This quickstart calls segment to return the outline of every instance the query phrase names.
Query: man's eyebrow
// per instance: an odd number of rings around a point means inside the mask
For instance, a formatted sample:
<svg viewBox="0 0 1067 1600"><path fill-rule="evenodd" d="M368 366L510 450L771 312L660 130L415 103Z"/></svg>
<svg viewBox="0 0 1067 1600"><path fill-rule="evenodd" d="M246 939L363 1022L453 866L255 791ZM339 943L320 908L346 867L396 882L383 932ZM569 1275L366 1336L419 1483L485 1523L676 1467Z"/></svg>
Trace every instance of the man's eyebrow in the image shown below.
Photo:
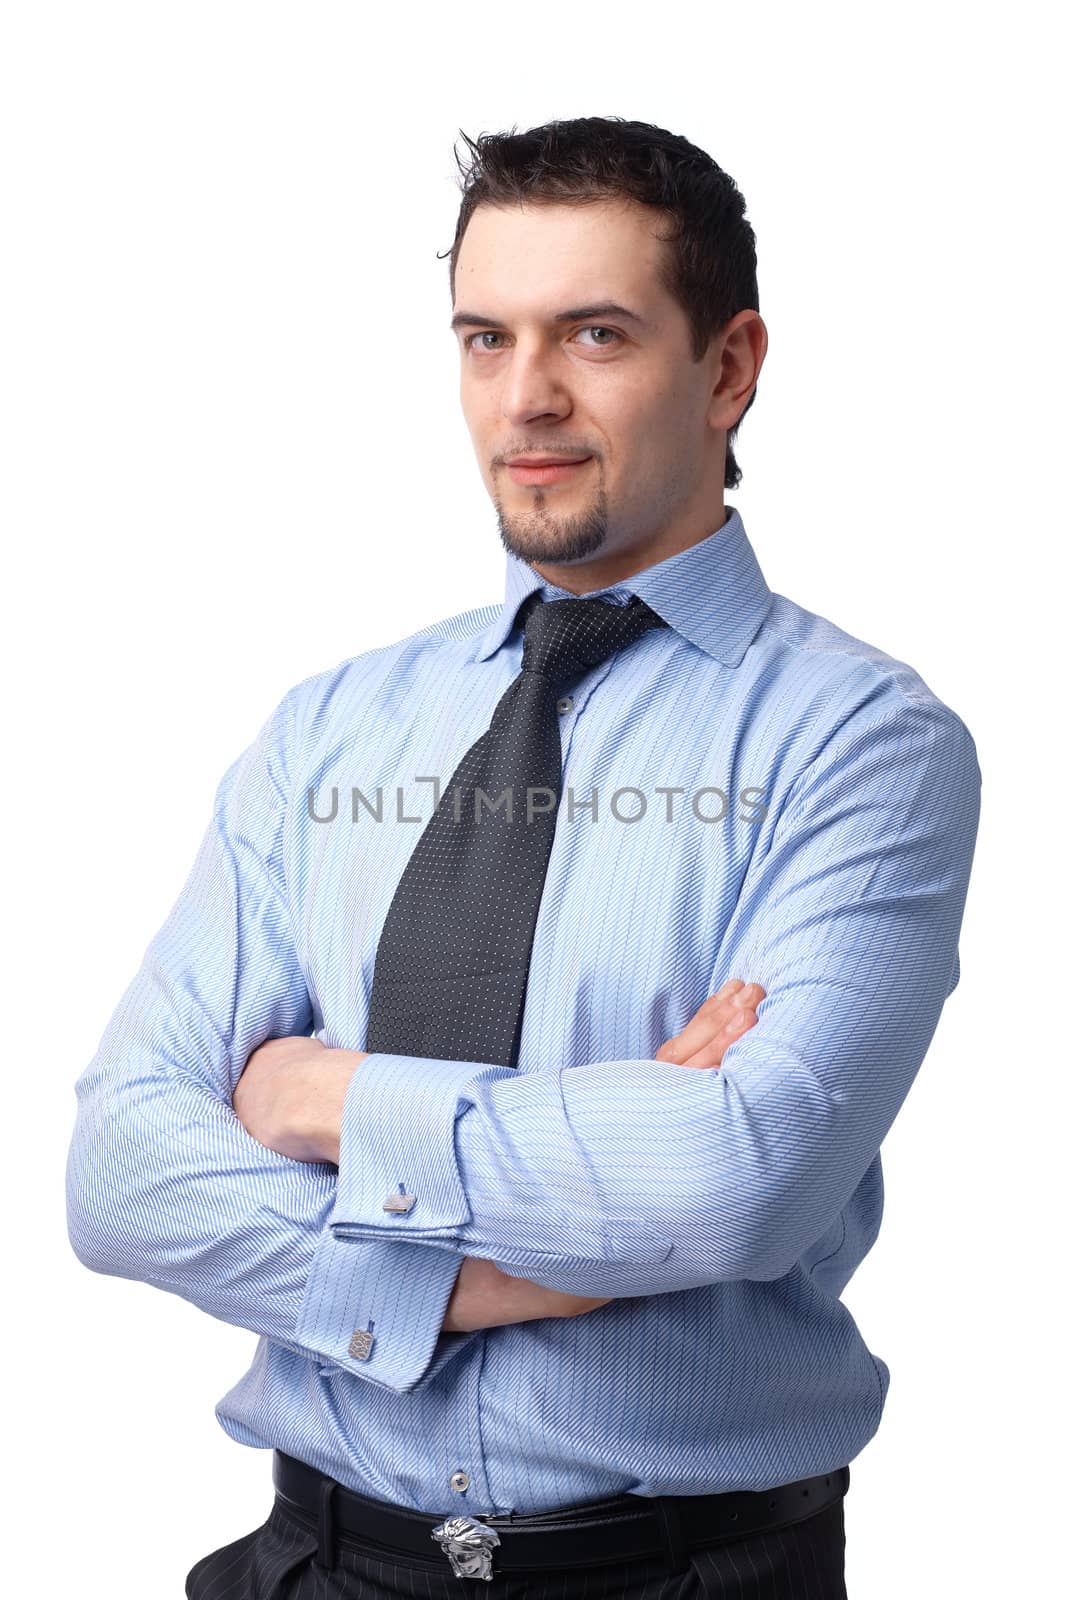
<svg viewBox="0 0 1067 1600"><path fill-rule="evenodd" d="M624 318L644 327L646 321L636 313L613 301L601 301L557 312L552 320L555 324L601 317ZM492 317L460 311L453 316L450 326L453 331L465 326L499 329L505 325Z"/></svg>

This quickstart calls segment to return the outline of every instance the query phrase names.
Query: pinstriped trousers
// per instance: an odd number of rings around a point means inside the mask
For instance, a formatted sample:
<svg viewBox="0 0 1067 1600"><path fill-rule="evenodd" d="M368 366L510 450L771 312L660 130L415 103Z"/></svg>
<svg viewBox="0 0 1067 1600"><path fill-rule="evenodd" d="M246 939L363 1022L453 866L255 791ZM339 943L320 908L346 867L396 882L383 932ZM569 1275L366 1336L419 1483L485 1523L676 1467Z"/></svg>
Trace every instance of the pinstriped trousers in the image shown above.
<svg viewBox="0 0 1067 1600"><path fill-rule="evenodd" d="M444 1553L431 1552L425 1561L406 1554L393 1557L371 1546L336 1536L329 1567L320 1560L316 1530L295 1519L287 1504L277 1499L264 1525L200 1559L184 1580L187 1600L847 1600L844 1572L845 1539L843 1499L799 1523L781 1529L692 1550L682 1572L672 1573L666 1557L560 1570L500 1572L490 1582L453 1575Z"/></svg>

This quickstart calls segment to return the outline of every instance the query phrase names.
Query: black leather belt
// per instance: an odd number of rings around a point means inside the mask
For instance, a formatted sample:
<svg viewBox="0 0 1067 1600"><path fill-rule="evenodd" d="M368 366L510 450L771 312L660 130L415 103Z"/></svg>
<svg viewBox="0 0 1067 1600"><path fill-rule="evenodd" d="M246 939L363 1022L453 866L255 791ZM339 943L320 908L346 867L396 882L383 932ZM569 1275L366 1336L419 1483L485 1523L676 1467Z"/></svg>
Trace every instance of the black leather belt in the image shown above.
<svg viewBox="0 0 1067 1600"><path fill-rule="evenodd" d="M416 1557L433 1566L436 1560L457 1575L489 1578L496 1572L581 1566L664 1557L674 1572L685 1570L689 1550L760 1533L802 1521L845 1497L851 1480L848 1466L770 1489L691 1496L646 1497L626 1493L613 1499L534 1514L473 1514L456 1507L434 1516L362 1496L288 1454L274 1450L272 1481L284 1509L318 1533L323 1564L334 1565L334 1538L371 1548L375 1554Z"/></svg>

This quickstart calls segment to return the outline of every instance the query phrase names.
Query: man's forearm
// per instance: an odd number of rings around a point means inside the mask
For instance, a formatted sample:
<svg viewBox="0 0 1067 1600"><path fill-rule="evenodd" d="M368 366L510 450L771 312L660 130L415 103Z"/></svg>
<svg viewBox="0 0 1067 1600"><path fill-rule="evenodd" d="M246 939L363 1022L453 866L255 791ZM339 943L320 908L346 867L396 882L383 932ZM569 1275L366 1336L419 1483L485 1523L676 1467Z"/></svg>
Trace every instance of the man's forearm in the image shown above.
<svg viewBox="0 0 1067 1600"><path fill-rule="evenodd" d="M297 1159L338 1163L344 1098L347 1086L368 1053L324 1047L320 1041L300 1036L267 1041L250 1057L234 1095L234 1111L258 1140ZM610 1303L610 1298L563 1292L521 1275L505 1272L488 1258L464 1256L441 1324L441 1332L468 1332L542 1318L578 1316ZM698 1068L719 1067L729 1045L757 1022L755 1007L765 996L761 986L730 980L698 1010L686 1027L660 1047L662 1060Z"/></svg>
<svg viewBox="0 0 1067 1600"><path fill-rule="evenodd" d="M931 704L894 701L889 711L878 702L839 730L799 775L782 805L766 853L746 878L717 954L721 969L766 975L770 991L756 1027L733 1047L721 1072L700 1078L645 1055L556 1063L519 1075L493 1062L424 1060L393 1051L371 1054L351 1081L345 1103L332 1231L347 1239L401 1238L483 1256L565 1292L639 1296L739 1280L780 1278L834 1227L874 1160L925 1055L957 968L958 940L977 824L980 778L969 733L956 719ZM383 1199L402 1182L417 1204L383 1210Z"/></svg>
<svg viewBox="0 0 1067 1600"><path fill-rule="evenodd" d="M143 1281L181 1296L214 1317L256 1333L321 1366L400 1391L431 1380L465 1343L455 1336L438 1349L440 1322L460 1266L453 1253L411 1250L401 1242L341 1241L327 1224L336 1197L337 1175L312 1144L295 1158L250 1135L232 1106L242 1069L265 1039L297 1038L306 1049L314 1014L297 945L284 868L285 797L291 790L295 690L267 720L255 741L223 776L201 844L185 885L108 1024L96 1054L75 1085L78 1105L66 1170L67 1230L74 1253L90 1270ZM359 1360L349 1351L353 1330L374 1317L380 1330L372 1361ZM305 1122L314 1129L324 1108L313 1097L304 1107Z"/></svg>
<svg viewBox="0 0 1067 1600"><path fill-rule="evenodd" d="M235 1112L247 1131L261 1143L291 1159L339 1164L344 1102L352 1077L370 1052L326 1046L319 1040L301 1035L269 1039L250 1056L232 1098ZM767 996L761 985L731 978L702 1005L684 1029L661 1045L656 1059L693 1068L718 1068L728 1047L757 1023L757 1005Z"/></svg>
<svg viewBox="0 0 1067 1600"><path fill-rule="evenodd" d="M470 1256L464 1258L442 1323L442 1332L467 1332L544 1318L572 1317L583 1314L610 1303L610 1299L575 1295L553 1290L528 1279L509 1275L487 1259Z"/></svg>

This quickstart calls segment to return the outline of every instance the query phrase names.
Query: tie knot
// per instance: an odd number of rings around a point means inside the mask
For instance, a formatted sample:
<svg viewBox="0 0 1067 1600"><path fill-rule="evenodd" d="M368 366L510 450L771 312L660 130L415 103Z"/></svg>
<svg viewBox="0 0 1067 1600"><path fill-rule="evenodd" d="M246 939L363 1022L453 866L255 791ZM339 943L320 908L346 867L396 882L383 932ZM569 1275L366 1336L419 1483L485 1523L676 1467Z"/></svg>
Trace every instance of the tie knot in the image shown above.
<svg viewBox="0 0 1067 1600"><path fill-rule="evenodd" d="M572 599L545 601L540 592L535 590L526 613L522 671L538 673L554 682L576 677L596 666L650 628L665 626L664 620L639 597L635 596L624 606L592 599Z"/></svg>

